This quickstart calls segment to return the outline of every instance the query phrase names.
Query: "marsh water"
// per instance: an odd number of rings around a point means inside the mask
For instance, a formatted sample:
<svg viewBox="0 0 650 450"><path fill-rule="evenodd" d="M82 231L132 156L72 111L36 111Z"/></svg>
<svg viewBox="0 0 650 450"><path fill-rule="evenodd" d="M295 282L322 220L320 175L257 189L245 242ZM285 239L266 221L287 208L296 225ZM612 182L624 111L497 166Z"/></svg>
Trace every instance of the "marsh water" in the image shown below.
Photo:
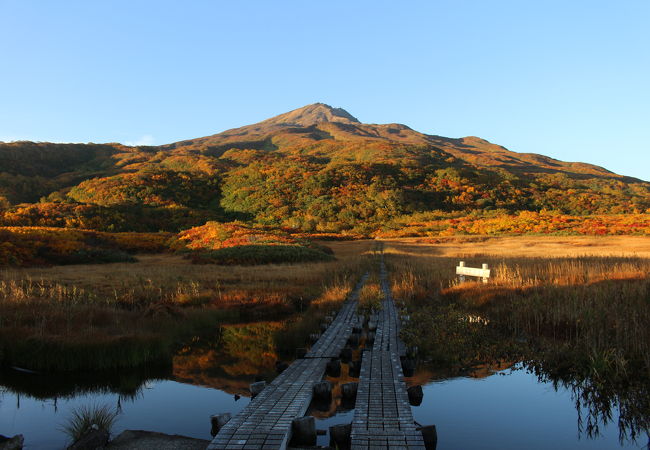
<svg viewBox="0 0 650 450"><path fill-rule="evenodd" d="M0 435L24 434L27 449L62 449L69 439L61 429L76 407L92 405L107 405L119 412L113 436L126 429L140 429L210 439L210 415L225 412L236 413L248 404L247 386L257 379L272 379L278 355L274 338L284 329L284 322L259 322L222 327L217 338L195 338L178 352L171 367L108 373L49 375L6 370L0 373ZM423 425L436 424L439 450L461 449L647 449L648 437L644 432L634 440L620 434L627 429L619 422L619 406L613 402L604 414L594 414L589 405L575 406L581 394L580 390L528 371L520 365L476 368L461 375L439 372L422 364L408 383L423 385L424 397L420 406L413 406L414 420ZM323 430L334 424L351 422L354 411L335 398L331 405L310 410L317 419L317 427ZM318 444L327 445L330 438L320 435ZM344 369L340 382L350 381Z"/></svg>

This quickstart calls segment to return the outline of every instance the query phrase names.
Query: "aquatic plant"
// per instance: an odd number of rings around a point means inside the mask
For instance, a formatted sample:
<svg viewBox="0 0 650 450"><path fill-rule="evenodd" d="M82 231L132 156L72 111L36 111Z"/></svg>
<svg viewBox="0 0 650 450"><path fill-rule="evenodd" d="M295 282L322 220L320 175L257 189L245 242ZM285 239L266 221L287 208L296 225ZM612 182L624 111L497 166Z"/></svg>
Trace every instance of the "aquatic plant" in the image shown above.
<svg viewBox="0 0 650 450"><path fill-rule="evenodd" d="M119 414L107 405L98 405L84 405L72 410L71 415L68 419L67 423L61 429L70 437L72 442L75 442L85 435L93 430L99 430L108 432L110 434L112 428Z"/></svg>

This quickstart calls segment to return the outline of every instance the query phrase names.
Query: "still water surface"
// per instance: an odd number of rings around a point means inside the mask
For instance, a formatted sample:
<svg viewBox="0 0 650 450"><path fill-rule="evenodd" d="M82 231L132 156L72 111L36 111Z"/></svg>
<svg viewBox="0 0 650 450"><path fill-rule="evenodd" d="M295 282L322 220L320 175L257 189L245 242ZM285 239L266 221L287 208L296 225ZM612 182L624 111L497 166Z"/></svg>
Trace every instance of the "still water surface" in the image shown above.
<svg viewBox="0 0 650 450"><path fill-rule="evenodd" d="M27 449L60 449L65 447L68 438L61 430L73 409L83 405L108 405L118 410L119 415L113 431L114 436L126 429L140 429L210 439L209 415L225 412L238 413L250 400L243 393L256 376L271 379L276 356L273 352L272 334L280 329L276 324L258 324L236 326L222 334L218 345L198 345L194 348L188 347L175 359L173 369L163 374L121 373L119 380L103 377L94 381L91 376L54 378L49 376L0 371L0 434L12 436L19 433L25 435ZM647 449L647 437L619 442L618 409L612 408L612 421L600 425L599 435L592 439L578 429L578 414L572 392L562 387L555 388L552 383L540 382L536 376L523 370L505 370L483 373L482 378L470 377L445 378L422 367L411 381L424 385L424 399L420 406L413 406L414 420L423 425L435 424L438 430L438 450L497 449L501 450L540 449ZM341 406L340 399L335 399L328 412L313 411L319 429L326 429L331 425L351 422L354 412ZM318 444L327 445L330 438L321 435Z"/></svg>
<svg viewBox="0 0 650 450"><path fill-rule="evenodd" d="M126 399L115 393L87 393L63 399L39 399L6 391L0 394L0 434L13 435L20 433L24 435L27 449L58 449L65 448L68 438L60 429L75 407L97 404L117 407L119 402L120 412L114 428L114 436L127 429L138 429L182 435L206 439L210 438L210 429L209 416L217 411L230 411L235 413L242 409L250 400L244 396L236 402L233 396L217 389L191 385L170 380L155 380L147 383L136 397Z"/></svg>
<svg viewBox="0 0 650 450"><path fill-rule="evenodd" d="M601 435L594 440L578 434L577 413L570 393L564 389L556 390L548 383L538 383L534 375L521 371L504 371L482 379L464 377L430 382L424 388L424 399L421 405L413 408L415 420L422 424L436 424L438 432L440 450L468 449L614 449L618 448L645 449L645 443L628 441L621 446L618 440L618 429L615 422L601 428ZM135 397L126 398L116 393L87 393L64 398L37 399L28 395L16 393L3 386L0 396L0 433L7 435L22 433L26 438L27 449L62 449L68 440L60 430L74 407L92 404L105 404L121 408L115 428L116 434L126 429L141 429L206 439L210 439L209 415L219 412L237 413L250 401L246 396L235 400L234 395L214 388L193 385L170 380L153 380L147 382ZM326 428L334 424L350 423L354 412L348 411L318 421L318 428ZM319 444L326 445L329 439L319 436Z"/></svg>

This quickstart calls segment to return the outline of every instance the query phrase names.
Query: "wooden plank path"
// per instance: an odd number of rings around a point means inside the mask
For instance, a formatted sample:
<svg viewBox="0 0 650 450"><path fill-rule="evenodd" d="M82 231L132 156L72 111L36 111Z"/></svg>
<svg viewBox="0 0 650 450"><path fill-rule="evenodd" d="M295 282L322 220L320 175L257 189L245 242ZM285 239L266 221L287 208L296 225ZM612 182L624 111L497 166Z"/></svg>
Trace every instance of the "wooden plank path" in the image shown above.
<svg viewBox="0 0 650 450"><path fill-rule="evenodd" d="M372 350L363 352L363 356L351 435L351 450L390 449L425 449L424 441L421 432L416 428L408 398L400 357L405 354L405 347L399 338L400 320L390 289L386 268L382 257L380 273L380 281L383 293L382 310L378 316L375 340Z"/></svg>
<svg viewBox="0 0 650 450"><path fill-rule="evenodd" d="M311 402L314 384L322 380L328 363L331 357L338 357L350 336L353 327L357 322L356 309L360 290L368 277L367 273L361 279L340 310L332 323L303 359L298 359L277 377L240 412L223 427L208 446L208 450L227 449L285 449L290 439L293 419L303 417Z"/></svg>
<svg viewBox="0 0 650 450"><path fill-rule="evenodd" d="M340 310L335 319L312 347L305 357L308 358L338 358L342 349L351 335L353 326L358 325L359 319L356 314L358 299L358 292L356 289L353 301L347 301ZM363 285L362 283L357 290L360 290ZM367 276L363 278L364 283Z"/></svg>
<svg viewBox="0 0 650 450"><path fill-rule="evenodd" d="M384 297L382 301L382 310L379 312L377 324L378 324L373 347L373 351L377 350L390 351L396 352L400 356L404 356L406 352L405 346L399 338L399 334L401 327L398 312L393 299L389 284L387 271L382 258L380 270L380 283Z"/></svg>

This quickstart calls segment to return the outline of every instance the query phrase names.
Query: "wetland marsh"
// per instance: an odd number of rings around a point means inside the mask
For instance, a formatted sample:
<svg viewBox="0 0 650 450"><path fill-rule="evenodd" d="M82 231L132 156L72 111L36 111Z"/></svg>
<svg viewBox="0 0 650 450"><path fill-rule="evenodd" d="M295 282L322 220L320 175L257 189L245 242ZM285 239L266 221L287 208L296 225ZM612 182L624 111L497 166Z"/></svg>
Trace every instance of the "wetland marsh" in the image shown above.
<svg viewBox="0 0 650 450"><path fill-rule="evenodd" d="M440 449L483 448L641 448L647 444L649 409L648 334L650 254L646 239L626 238L543 238L497 238L478 240L474 237L432 242L409 240L384 241L384 250L394 297L404 302L412 318L402 337L419 348L418 368L408 384L424 386L424 400L412 409L417 422L437 425ZM162 362L103 370L64 371L25 367L40 373L19 372L6 366L0 374L0 435L25 434L27 448L63 448L67 439L61 428L75 406L105 403L119 412L113 433L126 429L143 429L210 439L209 414L239 411L248 401L248 385L258 379L273 379L277 360L291 361L295 348L304 347L320 316L337 308L360 273L372 265L373 241L328 242L338 259L334 262L256 267L196 266L167 255L140 257L140 263L11 270L3 271L2 307L22 312L14 317L37 337L67 330L59 324L51 324L35 311L49 301L56 312L77 307L104 310L104 335L126 331L174 329ZM462 258L470 267L488 261L495 272L489 284L457 282L453 268ZM336 398L327 410L314 411L319 429L351 420L350 406ZM98 321L73 322L75 331L86 337L103 328ZM338 384L351 380L345 366ZM376 295L371 278L365 297ZM3 330L10 319L3 313ZM327 437L320 437L319 444L327 445Z"/></svg>

